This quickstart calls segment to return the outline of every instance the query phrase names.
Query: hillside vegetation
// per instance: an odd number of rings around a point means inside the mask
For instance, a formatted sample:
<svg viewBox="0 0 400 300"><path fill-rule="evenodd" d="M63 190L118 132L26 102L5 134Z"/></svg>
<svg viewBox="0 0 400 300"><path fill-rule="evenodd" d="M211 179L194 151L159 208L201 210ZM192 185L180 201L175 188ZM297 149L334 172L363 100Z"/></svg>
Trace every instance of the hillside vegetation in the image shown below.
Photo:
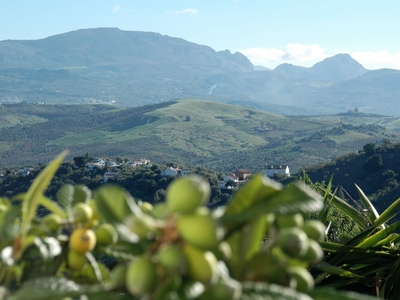
<svg viewBox="0 0 400 300"><path fill-rule="evenodd" d="M395 131L399 122L398 118L356 113L315 117L291 117L262 112L242 107L208 101L187 99L140 107L122 109L112 106L60 106L23 104L2 106L0 137L0 154L4 166L21 165L29 165L46 162L62 150L66 148L70 150L70 158L89 152L95 156L119 156L139 158L144 157L158 163L166 164L171 162L194 166L202 166L221 171L231 171L238 168L247 168L254 172L262 170L265 164L289 164L292 172L296 172L299 168L330 160L337 156L358 150L368 143L379 143L384 139L389 139L394 142L399 141L400 135ZM15 125L10 122L11 118Z"/></svg>

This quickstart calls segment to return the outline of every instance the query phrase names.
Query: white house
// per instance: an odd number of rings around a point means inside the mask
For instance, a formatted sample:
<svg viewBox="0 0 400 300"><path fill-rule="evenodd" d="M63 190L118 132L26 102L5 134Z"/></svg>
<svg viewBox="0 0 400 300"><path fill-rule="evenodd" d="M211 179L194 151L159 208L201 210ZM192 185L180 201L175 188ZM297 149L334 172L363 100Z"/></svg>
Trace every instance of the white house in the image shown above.
<svg viewBox="0 0 400 300"><path fill-rule="evenodd" d="M283 176L290 177L290 170L288 165L266 165L264 170L263 171L264 175L270 177L274 177L274 175L279 175Z"/></svg>
<svg viewBox="0 0 400 300"><path fill-rule="evenodd" d="M119 173L117 172L105 172L104 177L104 181L105 183L108 182L109 179L115 179L115 180L119 178Z"/></svg>
<svg viewBox="0 0 400 300"><path fill-rule="evenodd" d="M175 176L179 175L179 176L183 177L187 176L190 172L188 170L184 170L177 168L169 167L165 169L165 170L160 173L160 176Z"/></svg>
<svg viewBox="0 0 400 300"><path fill-rule="evenodd" d="M223 180L225 183L231 180L236 183L239 183L239 177L235 175L231 174L233 175L228 175L223 178Z"/></svg>
<svg viewBox="0 0 400 300"><path fill-rule="evenodd" d="M150 160L143 158L140 159L132 160L127 161L125 164L127 166L135 167L141 165L146 165L150 164Z"/></svg>
<svg viewBox="0 0 400 300"><path fill-rule="evenodd" d="M91 170L92 170L96 167L102 168L105 167L106 162L104 162L106 161L100 158L94 158L96 159L92 160L86 164L86 168L87 167Z"/></svg>

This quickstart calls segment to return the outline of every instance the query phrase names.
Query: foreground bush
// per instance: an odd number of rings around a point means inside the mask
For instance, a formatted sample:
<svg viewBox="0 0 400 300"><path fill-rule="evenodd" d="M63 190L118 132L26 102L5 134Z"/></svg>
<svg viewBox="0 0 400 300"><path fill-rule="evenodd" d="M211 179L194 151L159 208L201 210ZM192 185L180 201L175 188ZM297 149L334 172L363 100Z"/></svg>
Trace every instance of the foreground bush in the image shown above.
<svg viewBox="0 0 400 300"><path fill-rule="evenodd" d="M318 212L327 208L326 201L304 184L293 184L285 187L260 175L255 177L239 190L227 206L213 211L202 205L208 201L210 189L206 181L196 175L176 180L168 188L166 197L167 201L153 206L133 199L126 191L115 185L104 185L92 193L87 187L66 185L58 191L56 203L45 197L44 193L65 154L64 152L43 170L26 193L10 200L2 197L0 204L0 246L1 250L0 299L57 299L78 298L83 295L90 299L286 299L298 300L323 299L377 299L364 295L314 287L316 282L312 274L323 266L325 272L318 274L318 283L329 277L328 269L335 266L331 263L320 263L331 256L333 246L323 241L326 227L318 221L309 221L309 214ZM46 207L51 213L43 218L38 218L35 213L40 205ZM330 251L324 254L321 244Z"/></svg>

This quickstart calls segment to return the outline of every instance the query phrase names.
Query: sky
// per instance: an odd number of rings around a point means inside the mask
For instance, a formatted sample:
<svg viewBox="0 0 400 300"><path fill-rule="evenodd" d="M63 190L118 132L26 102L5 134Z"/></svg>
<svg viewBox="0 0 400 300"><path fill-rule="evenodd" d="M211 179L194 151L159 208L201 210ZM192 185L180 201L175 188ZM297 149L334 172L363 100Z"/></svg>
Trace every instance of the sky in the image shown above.
<svg viewBox="0 0 400 300"><path fill-rule="evenodd" d="M391 68L400 69L400 1L396 0L217 0L0 0L0 40L24 40L41 39L50 36L84 28L113 27L129 31L147 31L184 39L194 43L209 46L217 51L228 49L232 52L239 51L248 57L253 64L273 69L280 64L287 63L306 67L310 67L323 59L339 53L347 53L368 69Z"/></svg>

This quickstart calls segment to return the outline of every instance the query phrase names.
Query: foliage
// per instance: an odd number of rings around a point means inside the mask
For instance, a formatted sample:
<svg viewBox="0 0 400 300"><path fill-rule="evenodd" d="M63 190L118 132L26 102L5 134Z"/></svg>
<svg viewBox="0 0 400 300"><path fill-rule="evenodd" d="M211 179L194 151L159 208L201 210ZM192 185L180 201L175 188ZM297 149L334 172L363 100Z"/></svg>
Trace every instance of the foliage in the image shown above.
<svg viewBox="0 0 400 300"><path fill-rule="evenodd" d="M339 299L348 300L375 299L365 295L318 288L313 289L314 281L307 269L324 271L317 278L319 283L328 269L338 270L328 265L337 250L332 243L321 242L329 255L319 264L323 254L317 240L324 233L319 230L317 236L306 231L307 214L318 212L324 204L319 195L303 184L292 184L285 187L260 175L255 176L241 189L237 192L226 207L213 211L196 205L206 202L211 189L206 180L196 174L185 181L203 182L200 190L196 184L184 184L179 190L167 188L167 203L153 206L136 200L125 190L115 185L105 185L92 192L85 186L64 185L57 193L57 204L43 195L65 154L64 152L40 173L26 193L12 199L1 198L2 209L0 217L1 283L0 295L2 299L62 299L66 297L78 298L82 294L91 299L199 299L285 299L308 300ZM360 254L375 257L375 252L367 252L368 247L387 244L385 237L393 228L389 227L381 231L375 231L390 218L391 207L387 213L375 218L370 215L374 227L367 227L361 236L373 235L363 240L357 239ZM35 213L39 205L46 207L54 218L38 218ZM395 291L396 279L392 278L385 283L388 291ZM388 260L395 258L395 252L383 257ZM180 212L180 204L185 206L185 212ZM296 225L290 222L295 215ZM293 245L300 251L292 251ZM83 209L84 215L76 213ZM348 271L345 275L357 273Z"/></svg>

